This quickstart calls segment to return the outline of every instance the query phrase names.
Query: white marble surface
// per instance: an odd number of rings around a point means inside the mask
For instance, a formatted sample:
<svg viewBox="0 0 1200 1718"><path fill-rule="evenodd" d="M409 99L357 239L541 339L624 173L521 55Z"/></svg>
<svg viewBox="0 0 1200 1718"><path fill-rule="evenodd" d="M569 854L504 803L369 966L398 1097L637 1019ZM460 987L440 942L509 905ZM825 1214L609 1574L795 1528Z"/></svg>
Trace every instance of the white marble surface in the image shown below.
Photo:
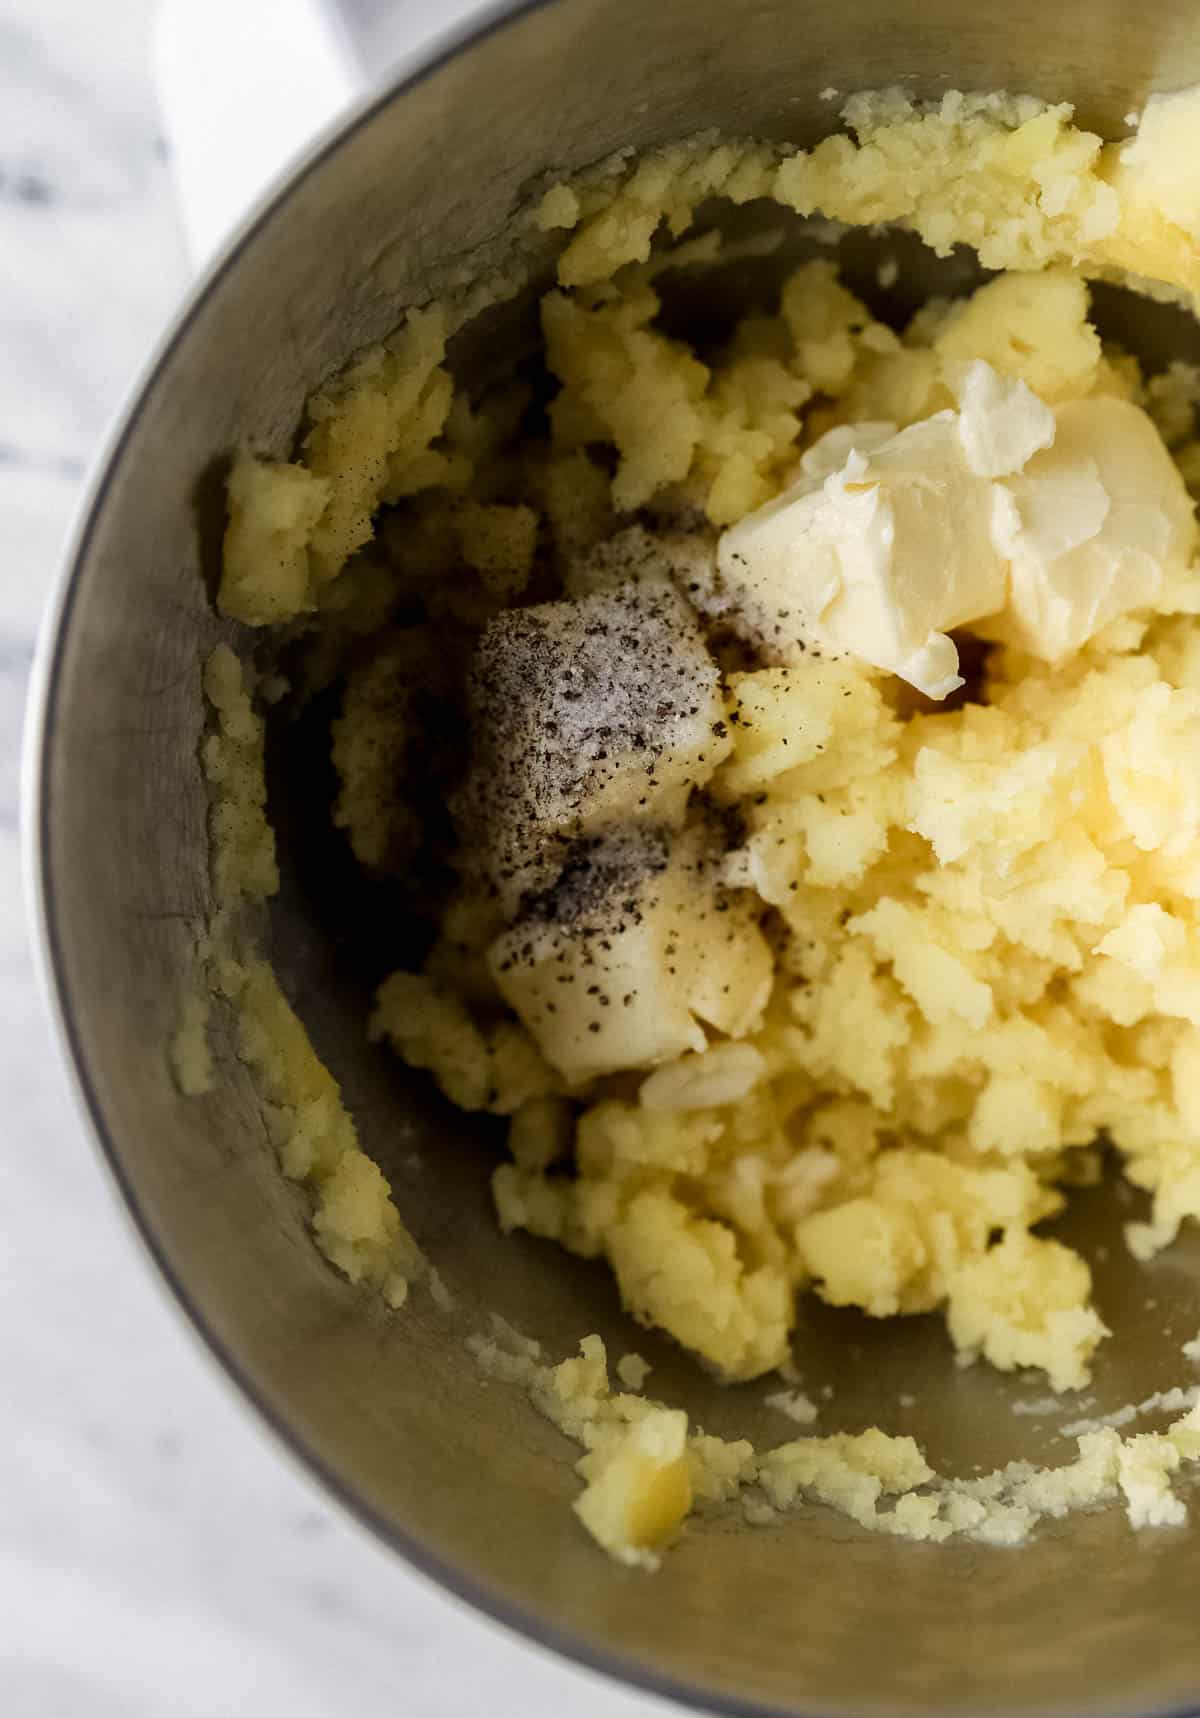
<svg viewBox="0 0 1200 1718"><path fill-rule="evenodd" d="M125 385L187 282L149 75L150 0L0 0L0 1084L4 1173L0 1210L0 1708L4 1718L273 1718L371 1718L398 1712L431 1718L471 1711L635 1718L663 1708L544 1657L452 1604L348 1525L275 1449L195 1348L128 1236L66 1093L37 992L22 914L17 806L20 717L36 627L87 463Z"/></svg>

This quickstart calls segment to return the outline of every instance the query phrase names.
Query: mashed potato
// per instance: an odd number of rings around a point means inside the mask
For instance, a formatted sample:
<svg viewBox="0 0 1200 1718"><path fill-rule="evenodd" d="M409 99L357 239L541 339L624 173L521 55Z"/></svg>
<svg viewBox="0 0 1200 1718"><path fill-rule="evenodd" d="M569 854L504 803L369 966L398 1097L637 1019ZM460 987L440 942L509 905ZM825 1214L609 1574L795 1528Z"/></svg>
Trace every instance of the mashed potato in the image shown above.
<svg viewBox="0 0 1200 1718"><path fill-rule="evenodd" d="M854 98L842 134L807 152L701 138L548 190L533 219L565 234L556 287L543 297L544 414L516 382L473 401L456 392L444 355L451 314L429 308L316 397L296 462L237 459L219 606L232 619L309 636L313 685L346 679L332 750L342 785L334 815L364 867L404 881L428 836L411 806L424 761L423 710L453 707L472 734L465 766L441 779L460 839L427 966L383 984L369 1028L462 1107L509 1117L511 1158L493 1180L499 1221L609 1262L633 1316L667 1331L727 1379L755 1378L785 1363L800 1291L880 1318L940 1309L961 1358L1044 1372L1054 1390L1083 1386L1104 1330L1083 1258L1039 1232L1102 1135L1154 1204L1128 1243L1147 1258L1200 1213L1200 591L1184 477L1198 467L1190 373L1147 379L1090 324L1087 276L1138 276L1185 297L1200 291L1194 186L1178 173L1178 139L1200 125L1194 96L1153 105L1132 142L1108 145L1032 98L950 96L926 109L895 93ZM938 703L853 651L797 645L786 611L746 613L714 567L716 533L915 425L966 421L967 373L998 402L1022 402L1038 428L1014 465L999 442L964 439L972 470L1008 486L1025 544L1046 545L1103 465L1084 448L1045 507L1026 461L1102 404L1164 464L1170 531L1110 485L1099 504L1126 532L1141 578L1064 621L1041 651L1039 610L1017 602L1019 549L997 574L1000 599L970 612L983 663L969 698ZM1083 1436L1072 1468L940 1482L907 1438L804 1438L765 1455L690 1432L683 1415L608 1388L604 1351L589 1337L580 1359L550 1372L529 1351L480 1339L479 1352L585 1445L580 1518L615 1555L648 1562L694 1502L739 1494L760 1518L809 1495L889 1534L1018 1541L1041 1516L1123 1495L1135 1525L1180 1519L1169 1476L1200 1447L1193 1421L1123 1443L1111 1427ZM878 322L824 260L803 265L715 351L696 352L657 323L670 248L711 196L912 229L940 255L965 242L999 275L962 302L930 304L900 331ZM261 961L214 956L220 989L241 1009L243 1055L263 1081L285 1170L315 1186L317 1239L333 1262L399 1300L420 1259L328 1076ZM208 747L217 894L226 905L268 896L277 880L262 787L260 723L226 650L205 676L217 723Z"/></svg>

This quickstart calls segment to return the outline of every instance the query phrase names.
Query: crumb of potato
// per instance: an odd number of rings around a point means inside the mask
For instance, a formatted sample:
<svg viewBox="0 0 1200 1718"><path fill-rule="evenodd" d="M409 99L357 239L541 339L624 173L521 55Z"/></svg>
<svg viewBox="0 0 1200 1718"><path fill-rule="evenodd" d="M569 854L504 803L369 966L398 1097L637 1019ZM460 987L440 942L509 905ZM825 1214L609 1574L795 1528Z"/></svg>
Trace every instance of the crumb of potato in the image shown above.
<svg viewBox="0 0 1200 1718"><path fill-rule="evenodd" d="M1024 1543L1039 1523L1121 1498L1131 1526L1177 1526L1187 1519L1187 1506L1174 1488L1176 1476L1200 1458L1200 1408L1194 1406L1159 1434L1137 1434L1124 1439L1107 1426L1078 1435L1075 1459L1057 1468L1035 1469L1021 1462L974 1479L945 1478L931 1469L914 1439L870 1428L858 1434L806 1435L761 1451L690 1428L686 1414L646 1399L630 1384L623 1393L611 1390L604 1344L596 1334L582 1339L579 1355L556 1366L544 1364L539 1348L501 1322L492 1337L474 1336L467 1343L485 1374L529 1391L533 1405L586 1451L576 1467L586 1484L575 1510L603 1547L623 1562L653 1569L661 1550L696 1507L741 1498L751 1525L766 1525L806 1503L820 1502L867 1531L915 1541L940 1542L959 1536L985 1544L1010 1547ZM806 1425L815 1417L791 1403L784 1411Z"/></svg>
<svg viewBox="0 0 1200 1718"><path fill-rule="evenodd" d="M641 1356L635 1353L627 1353L618 1360L616 1369L619 1380L625 1388L636 1393L641 1391L652 1368Z"/></svg>

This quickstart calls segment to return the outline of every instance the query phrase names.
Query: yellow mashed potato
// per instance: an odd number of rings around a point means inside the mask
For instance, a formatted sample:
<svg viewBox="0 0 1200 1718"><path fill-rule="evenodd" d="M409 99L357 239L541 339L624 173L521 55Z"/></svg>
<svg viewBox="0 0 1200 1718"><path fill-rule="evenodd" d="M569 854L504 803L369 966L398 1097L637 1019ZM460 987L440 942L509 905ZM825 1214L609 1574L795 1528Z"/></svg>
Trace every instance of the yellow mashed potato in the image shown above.
<svg viewBox="0 0 1200 1718"><path fill-rule="evenodd" d="M1083 1386L1104 1330L1083 1258L1039 1232L1107 1137L1153 1206L1128 1243L1147 1258L1200 1209L1200 581L1190 572L1056 662L1039 661L1000 620L972 700L939 706L851 656L725 665L703 762L704 814L733 820L711 897L727 935L708 933L687 1006L708 1028L670 1056L580 1060L584 1015L534 1030L498 955L516 913L464 861L424 971L396 973L382 985L369 1029L461 1106L509 1117L510 1158L494 1175L499 1221L608 1260L633 1316L667 1331L727 1379L758 1377L785 1362L799 1292L881 1317L941 1309L960 1356L1044 1372L1054 1390ZM402 792L444 638L475 638L500 615L563 590L579 572L635 516L648 532L729 527L781 491L804 450L839 424L913 425L952 405L962 365L980 359L1051 406L1115 396L1151 413L1185 477L1200 469L1191 418L1197 378L1182 366L1147 380L1131 357L1104 347L1089 319L1088 276L1136 277L1189 299L1200 289L1200 191L1178 174L1178 142L1200 126L1195 97L1153 103L1133 141L1108 145L1033 98L951 96L926 109L895 93L855 98L842 134L807 152L702 138L550 188L532 218L566 240L540 314L552 396L539 423L520 381L473 401L456 389L444 357L460 313L431 306L317 395L294 463L240 454L232 471L221 610L236 621L308 635L311 685L346 679L332 747L341 787L334 814L362 865L403 879L425 836ZM1077 1463L1050 1476L1014 1470L978 1483L938 1481L908 1438L801 1438L765 1455L707 1438L635 1392L611 1395L599 1339L555 1371L523 1344L480 1338L479 1352L585 1446L580 1518L615 1555L650 1561L693 1504L742 1494L751 1519L814 1495L871 1528L912 1537L1018 1541L1041 1516L1121 1495L1136 1525L1180 1519L1169 1476L1200 1451L1193 1415L1160 1437L1083 1433ZM931 303L900 333L876 320L821 260L784 280L775 310L749 313L718 352L701 355L657 325L664 269L712 259L713 242L668 247L712 196L858 223L908 226L940 254L965 242L999 275L964 301ZM216 987L239 1009L242 1053L263 1084L285 1172L313 1186L317 1240L334 1263L398 1301L424 1265L328 1076L262 960L231 946L214 936ZM277 886L256 713L235 657L222 647L207 668L216 894L226 915ZM643 938L629 985L658 1019L676 1006L662 948ZM203 1089L202 1019L189 1001L176 1049L183 1084ZM681 842L700 820L697 795L675 814ZM401 627L396 613L417 603L425 622Z"/></svg>

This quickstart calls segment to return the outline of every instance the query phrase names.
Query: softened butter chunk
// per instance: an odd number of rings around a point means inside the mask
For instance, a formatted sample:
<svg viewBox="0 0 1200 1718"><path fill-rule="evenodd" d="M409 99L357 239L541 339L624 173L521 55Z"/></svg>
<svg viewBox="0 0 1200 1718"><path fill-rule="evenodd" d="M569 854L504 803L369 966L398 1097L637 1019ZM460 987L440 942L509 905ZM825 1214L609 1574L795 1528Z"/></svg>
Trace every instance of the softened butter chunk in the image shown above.
<svg viewBox="0 0 1200 1718"><path fill-rule="evenodd" d="M1034 454L1054 443L1056 426L1053 412L1022 379L1000 376L988 363L978 360L967 365L958 382L959 423L958 432L966 462L977 477L1004 478L1022 470Z"/></svg>
<svg viewBox="0 0 1200 1718"><path fill-rule="evenodd" d="M993 486L969 467L960 438L958 413L945 410L902 431L869 451L853 445L840 469L819 481L806 477L723 534L718 549L718 568L728 587L743 594L754 624L788 656L811 646L852 654L877 668L897 674L937 700L961 684L956 646L946 633L1002 609L1006 596L1007 570L992 541Z"/></svg>
<svg viewBox="0 0 1200 1718"><path fill-rule="evenodd" d="M854 426L839 426L807 452L800 482L723 534L717 549L718 571L744 627L775 647L784 660L811 646L841 652L902 678L937 700L961 684L951 629L1003 616L998 633L1040 659L1058 662L1122 614L1152 606L1187 567L1196 539L1195 514L1182 477L1147 413L1126 399L1097 395L1049 407L1024 383L976 359L956 375L959 411L944 410L880 442L878 424L857 444Z"/></svg>
<svg viewBox="0 0 1200 1718"><path fill-rule="evenodd" d="M678 826L692 788L705 784L729 749L719 677L691 609L666 576L651 574L572 600L506 611L486 626L476 649L468 694L473 760L455 812L465 843L474 845L507 913L516 912L523 895L551 884L562 868L571 842L581 835L630 820Z"/></svg>
<svg viewBox="0 0 1200 1718"><path fill-rule="evenodd" d="M1196 530L1192 503L1180 473L1148 415L1132 403L1110 396L1068 402L1056 408L1053 445L1037 453L1003 486L1012 504L997 513L997 542L1011 561L1010 619L1020 643L1034 656L1053 662L1069 655L1118 615L1154 604L1168 578L1182 574L1195 546Z"/></svg>
<svg viewBox="0 0 1200 1718"><path fill-rule="evenodd" d="M702 842L693 834L672 839L665 829L632 827L580 844L553 889L532 898L522 916L491 945L488 962L500 991L536 1041L547 1061L572 1084L622 1069L649 1068L706 1047L704 1022L731 1036L741 1036L758 1023L772 984L773 960L749 896L720 889Z"/></svg>
<svg viewBox="0 0 1200 1718"><path fill-rule="evenodd" d="M1140 118L1136 133L1120 148L1121 188L1129 197L1138 197L1194 239L1200 235L1200 177L1196 172L1196 153L1200 138L1200 88L1193 87L1173 93L1151 97Z"/></svg>

